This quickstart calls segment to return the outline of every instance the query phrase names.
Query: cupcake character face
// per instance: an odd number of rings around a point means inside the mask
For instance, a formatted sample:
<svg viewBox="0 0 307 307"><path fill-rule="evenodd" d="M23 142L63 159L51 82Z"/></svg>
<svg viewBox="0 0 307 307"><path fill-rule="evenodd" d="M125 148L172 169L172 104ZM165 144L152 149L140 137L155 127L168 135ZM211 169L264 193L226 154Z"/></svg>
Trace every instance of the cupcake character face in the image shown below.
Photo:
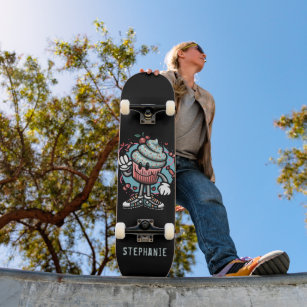
<svg viewBox="0 0 307 307"><path fill-rule="evenodd" d="M147 177L148 177L152 176L155 172L157 170L161 170L159 169L149 169L148 167L149 165L147 164L144 168L141 163L139 164L133 163L133 172L134 172L140 176Z"/></svg>

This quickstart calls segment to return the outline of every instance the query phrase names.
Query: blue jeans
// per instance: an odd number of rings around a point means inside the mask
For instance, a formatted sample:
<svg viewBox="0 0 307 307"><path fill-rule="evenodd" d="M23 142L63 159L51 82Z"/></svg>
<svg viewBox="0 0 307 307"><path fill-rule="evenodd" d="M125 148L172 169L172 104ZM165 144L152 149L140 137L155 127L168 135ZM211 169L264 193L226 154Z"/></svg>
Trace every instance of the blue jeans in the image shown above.
<svg viewBox="0 0 307 307"><path fill-rule="evenodd" d="M228 220L226 210L223 204L222 195L213 182L210 181L199 168L197 161L192 160L178 156L176 156L176 202L188 210L195 227L199 246L202 251L205 255L209 271L211 275L217 272L228 263L234 259L238 258L236 249L233 241L230 236Z"/></svg>

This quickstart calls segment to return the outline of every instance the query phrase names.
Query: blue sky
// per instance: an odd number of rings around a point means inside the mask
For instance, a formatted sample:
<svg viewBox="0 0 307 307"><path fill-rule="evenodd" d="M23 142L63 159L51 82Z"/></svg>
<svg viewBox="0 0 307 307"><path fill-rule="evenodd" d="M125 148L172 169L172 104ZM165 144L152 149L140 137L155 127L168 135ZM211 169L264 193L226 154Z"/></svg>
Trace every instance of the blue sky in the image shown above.
<svg viewBox="0 0 307 307"><path fill-rule="evenodd" d="M139 60L133 71L134 74L141 68L165 69L164 56L172 46L183 41L196 40L207 53L207 62L204 69L197 75L197 83L213 95L216 103L216 115L213 128L212 141L213 164L216 175L216 185L221 191L228 214L231 232L240 256L257 256L276 249L286 250L291 258L290 272L306 272L307 234L304 220L306 211L301 204L307 199L299 195L290 201L279 199L278 194L282 193L282 188L275 182L280 170L275 165L269 164L269 157L278 157L278 149L301 145L286 138L285 132L273 126L273 120L300 108L306 101L307 43L307 1L266 0L254 1L203 1L158 0L154 1L132 0L128 1L82 0L12 0L1 1L0 20L0 49L14 50L18 53L31 54L45 60L49 55L46 51L48 40L58 38L68 40L73 39L76 34L86 34L92 39L98 38L92 22L97 18L105 22L112 36L118 39L118 31L125 33L130 26L136 30L137 44L157 44L160 51ZM198 250L197 263L191 276L209 276L204 257ZM63 80L61 91L68 93L67 82Z"/></svg>

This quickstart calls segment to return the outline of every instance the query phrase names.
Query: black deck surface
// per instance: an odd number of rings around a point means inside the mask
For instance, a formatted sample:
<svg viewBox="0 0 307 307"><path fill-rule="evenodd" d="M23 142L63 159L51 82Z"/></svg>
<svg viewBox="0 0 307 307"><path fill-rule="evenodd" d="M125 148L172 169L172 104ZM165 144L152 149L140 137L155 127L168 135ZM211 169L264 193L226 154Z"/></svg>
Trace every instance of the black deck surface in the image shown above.
<svg viewBox="0 0 307 307"><path fill-rule="evenodd" d="M175 153L174 130L174 116L167 116L164 111L156 114L156 125L140 124L140 114L132 109L129 115L121 115L120 127L119 158L126 155L131 163L130 171L124 172L118 168L118 189L117 222L124 222L127 227L137 225L137 219L153 219L155 226L163 228L166 223L175 223ZM174 250L174 240L168 241L162 236L154 236L154 243L137 243L135 235L126 235L125 239L116 241L116 251L117 259L121 273L125 276L167 276L172 263ZM126 83L123 89L121 99L128 99L131 104L158 104L165 105L167 100L174 100L173 88L168 80L161 75L156 76L152 74L140 73L131 77ZM136 205L132 202L141 192L141 186L145 196L150 192L151 202L143 198ZM170 195L161 195L159 191L160 185L169 186ZM124 208L124 203L129 206ZM148 166L144 165L147 160ZM159 208L161 204L165 205Z"/></svg>

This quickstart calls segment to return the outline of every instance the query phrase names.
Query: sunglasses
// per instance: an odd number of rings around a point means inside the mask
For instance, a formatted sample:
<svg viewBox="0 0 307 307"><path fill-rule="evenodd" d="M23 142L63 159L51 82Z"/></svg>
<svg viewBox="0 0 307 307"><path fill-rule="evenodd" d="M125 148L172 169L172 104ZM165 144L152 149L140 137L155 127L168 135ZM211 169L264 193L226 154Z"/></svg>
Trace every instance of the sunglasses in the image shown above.
<svg viewBox="0 0 307 307"><path fill-rule="evenodd" d="M196 43L192 43L182 48L181 50L185 50L191 47L196 47L196 48L199 52L203 54L205 53L201 47L197 44Z"/></svg>

